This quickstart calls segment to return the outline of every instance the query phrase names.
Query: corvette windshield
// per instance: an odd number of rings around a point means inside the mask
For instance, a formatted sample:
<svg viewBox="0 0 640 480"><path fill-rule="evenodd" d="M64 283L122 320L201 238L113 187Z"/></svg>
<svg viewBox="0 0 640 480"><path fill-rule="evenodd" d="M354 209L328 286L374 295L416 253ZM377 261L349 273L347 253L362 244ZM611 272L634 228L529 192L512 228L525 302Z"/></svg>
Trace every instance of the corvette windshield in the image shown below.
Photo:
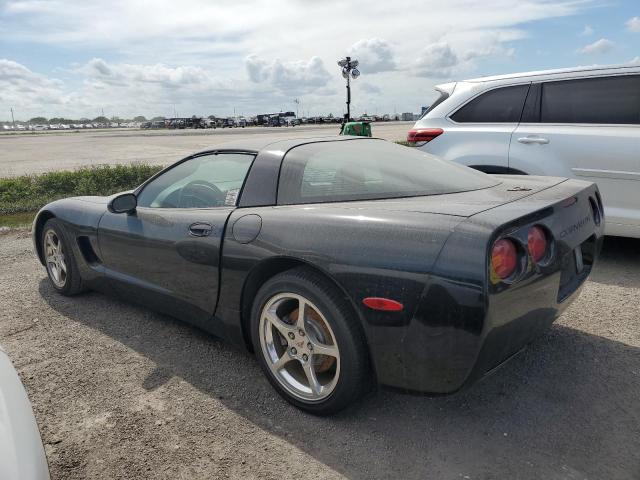
<svg viewBox="0 0 640 480"><path fill-rule="evenodd" d="M299 146L290 151L284 159L279 185L278 202L284 204L310 203L392 198L453 193L487 188L501 183L493 177L461 165L435 157L416 148L407 147L380 140L355 140L349 141L315 143Z"/></svg>

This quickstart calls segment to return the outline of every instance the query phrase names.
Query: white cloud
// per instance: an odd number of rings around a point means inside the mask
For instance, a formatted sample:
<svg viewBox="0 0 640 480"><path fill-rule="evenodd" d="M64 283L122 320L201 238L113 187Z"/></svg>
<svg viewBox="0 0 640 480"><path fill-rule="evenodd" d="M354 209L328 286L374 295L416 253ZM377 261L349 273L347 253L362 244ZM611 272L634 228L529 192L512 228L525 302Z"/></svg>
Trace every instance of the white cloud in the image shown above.
<svg viewBox="0 0 640 480"><path fill-rule="evenodd" d="M390 44L384 40L376 38L370 39L362 39L353 44L348 50L348 54L356 59L360 62L359 70L366 74L370 74L395 70L396 66Z"/></svg>
<svg viewBox="0 0 640 480"><path fill-rule="evenodd" d="M153 85L169 88L192 88L200 86L206 87L219 86L215 80L206 72L202 68L189 66L170 67L162 64L148 65L120 64L111 65L99 58L94 58L85 65L77 69L78 73L84 74L89 80L113 86L128 86L136 84L148 86Z"/></svg>
<svg viewBox="0 0 640 480"><path fill-rule="evenodd" d="M594 42L585 46L579 50L580 53L592 55L595 54L603 54L611 51L615 47L615 43L605 38L602 38Z"/></svg>
<svg viewBox="0 0 640 480"><path fill-rule="evenodd" d="M443 41L427 45L413 62L409 69L417 76L431 78L447 78L466 73L474 68L475 61L483 57L495 56L510 57L514 55L514 49L510 48L506 48L498 41L494 38L488 38L486 42L480 42L471 48L466 49L461 52L457 51L453 46L448 43Z"/></svg>
<svg viewBox="0 0 640 480"><path fill-rule="evenodd" d="M269 62L252 53L245 60L246 68L250 81L257 83L267 83L283 93L297 94L302 93L308 93L326 86L331 77L321 58L314 56L308 61L293 61L283 62L279 58Z"/></svg>
<svg viewBox="0 0 640 480"><path fill-rule="evenodd" d="M0 103L12 107L23 114L38 114L38 105L53 105L62 106L68 97L64 93L62 89L62 82L56 79L51 79L39 74L35 73L20 63L6 59L0 59Z"/></svg>
<svg viewBox="0 0 640 480"><path fill-rule="evenodd" d="M640 32L640 17L636 16L631 18L626 22L625 21L625 25L629 31L636 32Z"/></svg>
<svg viewBox="0 0 640 480"><path fill-rule="evenodd" d="M461 61L458 56L453 50L450 45L445 42L440 42L429 45L423 49L422 53L414 62L414 71L417 76L437 78L451 76L459 65Z"/></svg>
<svg viewBox="0 0 640 480"><path fill-rule="evenodd" d="M582 36L590 36L594 33L594 29L590 26L589 25L585 25L585 26L581 33L579 34Z"/></svg>

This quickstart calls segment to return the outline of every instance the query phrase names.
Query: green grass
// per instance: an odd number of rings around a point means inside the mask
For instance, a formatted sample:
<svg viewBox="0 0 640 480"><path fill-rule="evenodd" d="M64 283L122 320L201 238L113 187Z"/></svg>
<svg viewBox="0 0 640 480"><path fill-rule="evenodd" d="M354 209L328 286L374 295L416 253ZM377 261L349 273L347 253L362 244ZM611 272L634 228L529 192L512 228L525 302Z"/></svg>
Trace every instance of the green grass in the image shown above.
<svg viewBox="0 0 640 480"><path fill-rule="evenodd" d="M36 212L26 212L28 213L23 213L8 215L0 215L0 227L7 227L14 228L27 227L31 225L35 216Z"/></svg>
<svg viewBox="0 0 640 480"><path fill-rule="evenodd" d="M0 226L9 221L9 216L15 216L19 214L32 214L51 201L67 197L85 195L107 195L134 188L161 169L161 166L151 166L143 164L87 167L72 171L65 171L51 172L38 175L29 175L11 178L0 178Z"/></svg>

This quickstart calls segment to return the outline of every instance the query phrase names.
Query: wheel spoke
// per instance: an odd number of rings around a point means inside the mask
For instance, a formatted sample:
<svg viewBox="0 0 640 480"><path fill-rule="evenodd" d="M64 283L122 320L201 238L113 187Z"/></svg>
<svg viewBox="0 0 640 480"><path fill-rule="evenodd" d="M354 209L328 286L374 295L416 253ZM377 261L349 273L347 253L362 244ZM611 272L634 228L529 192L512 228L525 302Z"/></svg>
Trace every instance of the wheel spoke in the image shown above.
<svg viewBox="0 0 640 480"><path fill-rule="evenodd" d="M286 339L289 332L293 331L293 326L286 323L276 316L277 315L269 311L265 312L265 317L269 323L275 327L282 335Z"/></svg>
<svg viewBox="0 0 640 480"><path fill-rule="evenodd" d="M316 395L320 394L322 387L317 378L312 362L309 361L303 364L303 369L309 384L309 386L313 393Z"/></svg>
<svg viewBox="0 0 640 480"><path fill-rule="evenodd" d="M55 281L58 282L60 278L59 269L57 264L55 263L53 263L50 270L51 270L51 273L54 278Z"/></svg>
<svg viewBox="0 0 640 480"><path fill-rule="evenodd" d="M296 326L300 329L305 330L304 319L305 321L305 315L307 304L306 300L302 297L299 297L298 300L299 305L298 308L298 314L296 322Z"/></svg>
<svg viewBox="0 0 640 480"><path fill-rule="evenodd" d="M336 358L339 358L339 351L335 345L330 345L320 344L312 341L313 349L313 355L324 355Z"/></svg>
<svg viewBox="0 0 640 480"><path fill-rule="evenodd" d="M62 272L66 273L67 271L67 267L64 259L63 257L59 259L59 266Z"/></svg>
<svg viewBox="0 0 640 480"><path fill-rule="evenodd" d="M293 360L287 351L285 351L282 355L276 362L272 364L272 369L277 372L283 368L286 364L292 360Z"/></svg>

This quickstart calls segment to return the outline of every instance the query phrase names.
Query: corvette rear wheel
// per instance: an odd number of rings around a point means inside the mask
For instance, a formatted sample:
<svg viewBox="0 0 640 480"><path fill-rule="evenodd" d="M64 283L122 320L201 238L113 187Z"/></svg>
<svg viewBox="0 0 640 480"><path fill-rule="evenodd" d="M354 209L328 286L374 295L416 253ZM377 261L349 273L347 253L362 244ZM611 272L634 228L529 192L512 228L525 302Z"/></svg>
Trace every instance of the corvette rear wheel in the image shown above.
<svg viewBox="0 0 640 480"><path fill-rule="evenodd" d="M252 337L255 351L262 367L271 383L284 398L295 405L314 414L331 414L347 406L358 398L363 392L368 380L368 358L360 326L343 298L329 282L312 271L300 268L273 277L259 291L253 308Z"/></svg>
<svg viewBox="0 0 640 480"><path fill-rule="evenodd" d="M83 290L80 274L70 245L66 238L64 227L59 220L54 218L47 221L44 225L41 242L45 264L50 282L55 289L64 295L75 295Z"/></svg>

